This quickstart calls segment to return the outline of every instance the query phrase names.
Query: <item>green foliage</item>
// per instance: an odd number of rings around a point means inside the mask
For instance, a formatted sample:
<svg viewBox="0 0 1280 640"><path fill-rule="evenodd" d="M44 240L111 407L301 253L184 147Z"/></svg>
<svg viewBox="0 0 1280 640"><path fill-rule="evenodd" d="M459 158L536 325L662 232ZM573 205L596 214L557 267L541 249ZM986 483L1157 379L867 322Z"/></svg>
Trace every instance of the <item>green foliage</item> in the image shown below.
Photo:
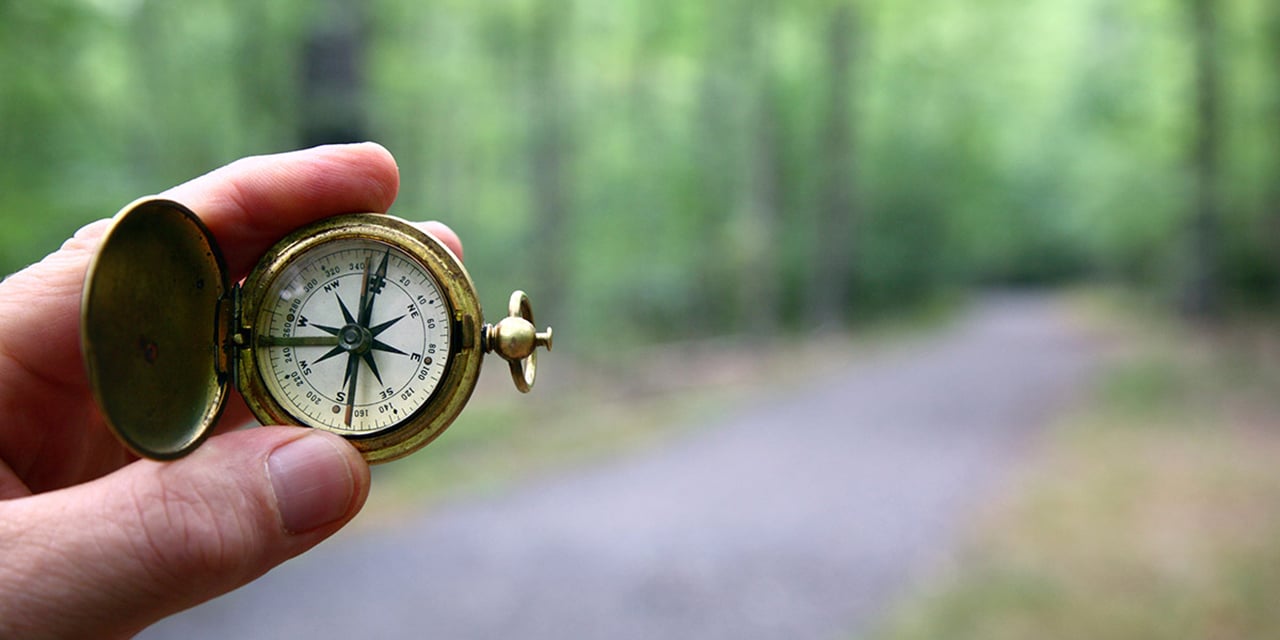
<svg viewBox="0 0 1280 640"><path fill-rule="evenodd" d="M0 268L11 272L54 248L75 228L146 192L154 192L241 156L295 148L304 125L301 90L307 39L349 6L362 6L362 83L349 88L368 119L359 128L395 152L402 170L400 216L442 219L458 229L487 308L501 308L510 288L553 297L557 308L538 309L583 345L625 328L638 341L812 325L825 299L834 300L846 321L917 304L972 285L1046 284L1091 277L1171 289L1186 258L1196 120L1190 10L1174 0L991 0L951 5L909 0L730 1L580 0L254 2L247 0L50 0L0 3ZM1239 301L1266 300L1279 287L1280 173L1280 12L1268 0L1225 0L1219 3L1223 106L1220 273ZM849 16L842 67L833 63L840 15Z"/></svg>

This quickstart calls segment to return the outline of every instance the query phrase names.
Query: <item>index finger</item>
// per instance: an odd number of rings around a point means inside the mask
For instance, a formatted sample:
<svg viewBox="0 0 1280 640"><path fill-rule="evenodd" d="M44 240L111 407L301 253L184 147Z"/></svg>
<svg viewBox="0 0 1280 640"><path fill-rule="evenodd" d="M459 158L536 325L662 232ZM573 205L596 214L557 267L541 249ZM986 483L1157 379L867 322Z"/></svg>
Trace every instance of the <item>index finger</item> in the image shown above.
<svg viewBox="0 0 1280 640"><path fill-rule="evenodd" d="M354 212L386 212L395 197L400 179L394 159L386 149L374 143L330 146L240 160L164 192L162 196L181 202L200 216L219 242L233 279L238 280L273 243L297 227L331 215ZM4 280L0 301L0 354L9 356L43 378L83 385L85 381L80 361L78 334L80 297L86 266L111 224L104 219L83 228L59 250L38 263ZM434 232L460 256L462 250L456 236L440 225Z"/></svg>
<svg viewBox="0 0 1280 640"><path fill-rule="evenodd" d="M222 250L233 279L239 279L270 246L290 231L321 218L343 213L386 212L394 200L399 187L399 173L394 159L386 149L374 143L327 146L280 154L245 158L166 191L161 196L180 202L196 213L211 230Z"/></svg>

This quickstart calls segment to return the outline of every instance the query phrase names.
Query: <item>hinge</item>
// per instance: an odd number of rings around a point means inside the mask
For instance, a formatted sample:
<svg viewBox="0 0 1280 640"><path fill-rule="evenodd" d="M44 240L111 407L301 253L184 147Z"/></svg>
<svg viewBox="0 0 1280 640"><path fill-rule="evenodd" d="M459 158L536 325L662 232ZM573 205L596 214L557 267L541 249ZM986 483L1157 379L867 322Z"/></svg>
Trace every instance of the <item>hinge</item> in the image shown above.
<svg viewBox="0 0 1280 640"><path fill-rule="evenodd" d="M249 345L249 329L242 326L241 301L242 287L236 283L232 287L232 326L234 332L231 337L231 341L228 345L228 355L230 362L231 385L236 385L239 379L238 370L241 358L241 351Z"/></svg>
<svg viewBox="0 0 1280 640"><path fill-rule="evenodd" d="M215 344L219 345L217 360L217 372L220 383L229 380L233 385L237 377L237 370L241 348L247 344L246 329L241 327L239 321L240 316L241 288L239 284L234 284L228 294L218 300L215 326L218 333Z"/></svg>

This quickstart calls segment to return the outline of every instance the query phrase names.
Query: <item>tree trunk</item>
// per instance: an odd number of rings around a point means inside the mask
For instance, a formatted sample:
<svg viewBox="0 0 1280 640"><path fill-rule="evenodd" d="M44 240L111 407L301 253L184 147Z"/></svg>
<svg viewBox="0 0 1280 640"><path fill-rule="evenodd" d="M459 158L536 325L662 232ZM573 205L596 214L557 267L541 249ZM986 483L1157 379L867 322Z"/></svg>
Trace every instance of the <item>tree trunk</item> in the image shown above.
<svg viewBox="0 0 1280 640"><path fill-rule="evenodd" d="M1270 236L1275 242L1273 250L1277 260L1273 267L1276 280L1274 295L1280 300L1280 5L1273 3L1269 15L1268 40L1270 44L1267 54L1272 63L1270 81L1272 112L1270 127L1263 133L1273 141L1271 145L1271 172L1273 176L1267 197L1271 212Z"/></svg>
<svg viewBox="0 0 1280 640"><path fill-rule="evenodd" d="M233 64L238 65L239 71L236 75L239 108L243 115L244 137L254 152L263 153L274 152L297 144L298 103L296 86L282 87L281 78L289 76L292 66L289 62L292 57L280 47L280 24L272 22L269 5L259 0L241 0L233 5L236 15L236 39L238 43L233 52Z"/></svg>
<svg viewBox="0 0 1280 640"><path fill-rule="evenodd" d="M774 21L772 0L758 0L744 9L741 39L744 81L749 102L746 123L748 157L742 165L743 176L740 211L736 221L738 249L741 256L738 278L738 316L748 330L757 334L770 334L777 330L781 322L781 281L778 254L778 231L781 203L780 114L774 93L773 50L767 27Z"/></svg>
<svg viewBox="0 0 1280 640"><path fill-rule="evenodd" d="M299 141L305 146L363 141L368 139L365 106L365 3L360 0L329 0L317 5L316 20L302 44L299 133Z"/></svg>
<svg viewBox="0 0 1280 640"><path fill-rule="evenodd" d="M532 237L537 274L535 299L543 317L563 317L568 295L569 265L567 230L571 209L569 166L570 146L569 117L565 81L567 23L572 14L567 0L540 0L534 9L529 43L530 137L528 152L529 189L534 225Z"/></svg>
<svg viewBox="0 0 1280 640"><path fill-rule="evenodd" d="M1220 100L1220 75L1218 54L1217 7L1216 0L1192 0L1193 33L1195 57L1196 117L1196 133L1192 158L1194 201L1188 232L1188 267L1182 293L1182 310L1188 317L1199 320L1211 319L1220 313L1220 297L1218 271L1218 256L1220 229L1218 191L1219 186Z"/></svg>
<svg viewBox="0 0 1280 640"><path fill-rule="evenodd" d="M825 124L823 128L821 199L818 212L816 246L809 287L809 320L817 326L834 327L843 324L851 306L854 257L854 234L857 214L854 158L855 150L852 107L854 50L853 45L857 27L855 7L847 1L835 4L830 17L826 41L828 89Z"/></svg>

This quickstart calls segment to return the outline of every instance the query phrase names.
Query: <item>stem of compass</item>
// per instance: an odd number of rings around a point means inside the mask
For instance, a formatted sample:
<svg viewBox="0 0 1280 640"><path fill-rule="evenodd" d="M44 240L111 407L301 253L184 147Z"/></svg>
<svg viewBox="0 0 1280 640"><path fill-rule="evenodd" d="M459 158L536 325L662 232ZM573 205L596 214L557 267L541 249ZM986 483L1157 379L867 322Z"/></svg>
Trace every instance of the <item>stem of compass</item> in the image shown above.
<svg viewBox="0 0 1280 640"><path fill-rule="evenodd" d="M355 395L359 370L359 360L353 351L349 357L348 363L349 383L347 397L346 409L344 421L346 426L350 427L353 413Z"/></svg>

